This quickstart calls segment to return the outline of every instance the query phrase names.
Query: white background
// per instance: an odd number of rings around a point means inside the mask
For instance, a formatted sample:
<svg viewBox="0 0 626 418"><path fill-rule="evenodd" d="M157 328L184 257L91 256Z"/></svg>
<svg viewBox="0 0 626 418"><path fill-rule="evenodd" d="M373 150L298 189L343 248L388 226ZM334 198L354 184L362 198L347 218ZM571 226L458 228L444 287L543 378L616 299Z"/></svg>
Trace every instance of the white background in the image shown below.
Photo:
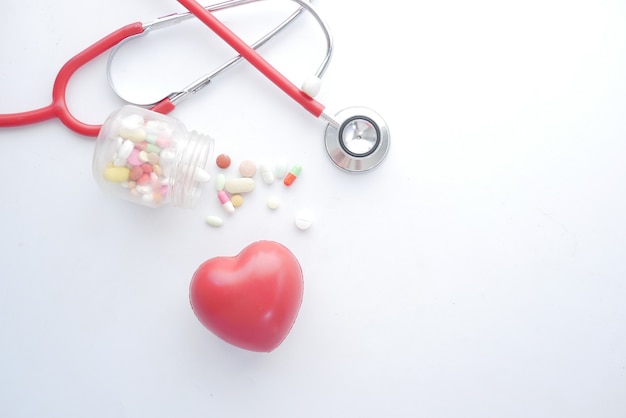
<svg viewBox="0 0 626 418"><path fill-rule="evenodd" d="M31 126L0 130L0 417L17 417L616 417L626 416L626 4L622 1L400 1L318 0L317 7L332 28L337 48L319 99L333 112L348 106L369 106L384 116L392 132L391 154L379 168L362 176L343 173L331 164L322 146L324 123L313 118L244 62L172 112L186 125L216 138L216 153L228 152L235 161L282 157L305 168L292 189L261 184L220 230L205 225L205 215L222 213L211 191L194 211L171 208L152 210L104 196L91 176L93 140L76 135L55 120ZM294 328L281 346L270 354L249 353L220 341L198 323L188 303L188 284L195 269L207 258L233 255L260 238L275 240L289 247L302 264L305 281L304 300ZM67 0L2 0L0 34L0 113L23 111L48 104L56 71L73 55L118 27L184 9L172 0L82 2ZM174 83L167 93L219 64L232 53L203 26L194 21L130 44L119 57L137 93ZM302 19L263 53L297 85L319 65L324 41L311 19ZM121 104L106 85L104 56L77 73L67 93L71 110L89 123L99 123ZM253 13L221 14L224 22L243 32L266 28L272 14L254 9ZM315 225L304 233L293 226L293 214L302 207L315 212ZM271 194L280 195L283 206L276 212L267 211L264 200Z"/></svg>

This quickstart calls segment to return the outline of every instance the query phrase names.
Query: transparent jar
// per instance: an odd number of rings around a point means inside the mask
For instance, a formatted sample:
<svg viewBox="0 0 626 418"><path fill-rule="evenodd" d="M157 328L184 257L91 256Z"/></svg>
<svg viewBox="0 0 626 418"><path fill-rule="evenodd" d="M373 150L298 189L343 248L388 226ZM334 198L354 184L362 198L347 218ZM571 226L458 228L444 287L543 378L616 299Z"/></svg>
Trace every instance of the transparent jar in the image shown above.
<svg viewBox="0 0 626 418"><path fill-rule="evenodd" d="M211 177L208 170L209 158L213 151L214 140L208 136L194 131L189 131L178 119L131 105L123 107L107 118L98 135L93 160L93 174L100 188L108 194L150 207L157 207L168 205L185 208L191 208L195 206L202 194L204 187Z"/></svg>

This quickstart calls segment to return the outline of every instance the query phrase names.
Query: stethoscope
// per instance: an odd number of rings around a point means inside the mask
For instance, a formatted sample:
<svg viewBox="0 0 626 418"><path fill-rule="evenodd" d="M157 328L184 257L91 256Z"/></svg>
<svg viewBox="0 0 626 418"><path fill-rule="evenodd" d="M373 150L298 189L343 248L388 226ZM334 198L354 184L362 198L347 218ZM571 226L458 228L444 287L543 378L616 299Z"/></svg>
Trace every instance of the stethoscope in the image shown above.
<svg viewBox="0 0 626 418"><path fill-rule="evenodd" d="M333 115L327 113L324 106L313 98L319 90L322 77L330 61L333 49L332 39L328 26L307 0L290 0L300 5L297 10L272 30L250 46L242 40L212 14L217 11L262 0L230 0L203 8L196 0L177 0L190 12L173 14L156 19L148 23L135 22L113 32L70 59L60 70L53 85L52 103L47 106L30 111L0 115L0 127L21 126L56 118L73 131L82 135L96 137L102 126L83 123L69 111L66 101L66 91L69 80L78 69L106 51L111 50L107 64L107 77L110 85L117 95L125 100L111 78L111 66L116 53L121 45L136 37L145 35L154 30L170 26L195 16L219 36L239 54L210 73L201 77L179 91L171 93L156 103L146 104L134 103L164 114L171 112L178 103L208 85L212 79L244 58L316 118L324 118L328 123L324 137L324 143L329 157L337 167L349 172L363 172L372 169L380 164L388 152L390 141L389 128L380 115L366 107L349 107ZM326 38L327 52L318 70L299 89L255 51L290 24L305 9L312 14L322 29Z"/></svg>

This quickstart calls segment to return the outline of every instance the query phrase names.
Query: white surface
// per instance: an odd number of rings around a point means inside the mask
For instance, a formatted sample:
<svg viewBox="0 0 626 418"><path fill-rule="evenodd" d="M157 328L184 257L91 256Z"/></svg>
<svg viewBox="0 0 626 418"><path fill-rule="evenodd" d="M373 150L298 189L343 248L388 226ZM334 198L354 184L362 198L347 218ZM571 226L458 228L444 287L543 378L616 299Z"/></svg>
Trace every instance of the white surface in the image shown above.
<svg viewBox="0 0 626 418"><path fill-rule="evenodd" d="M0 172L2 176L0 259L0 417L592 417L626 417L626 163L626 4L622 1L439 1L393 2L318 0L317 5L333 29L337 50L318 99L334 111L352 105L370 106L386 118L392 133L391 153L381 167L365 175L344 175L329 162L322 145L324 127L244 63L173 112L189 127L210 133L217 141L216 153L229 152L234 161L283 157L305 168L291 190L262 184L221 228L211 228L203 222L209 213L223 215L211 191L196 210L149 210L103 196L91 176L92 141L73 134L56 121L0 131ZM203 328L190 310L187 293L190 277L200 262L217 255L232 255L258 239L272 239L287 245L300 260L305 276L305 298L295 326L285 342L271 354L250 353L225 344ZM0 112L22 111L48 104L57 69L72 55L122 25L183 9L170 0L88 2L3 0L0 30ZM200 25L189 24L145 39L137 64L156 70L176 69L177 87L230 54ZM298 86L316 67L324 45L312 22L304 21L264 52ZM97 124L119 105L106 85L103 57L78 73L69 87L69 106L80 117ZM298 231L292 219L298 209L312 209L317 220L309 231ZM256 26L246 17L224 19L238 29ZM280 195L281 207L273 212L264 205L271 194ZM181 63L167 63L171 55L180 55ZM131 81L141 92L144 77Z"/></svg>

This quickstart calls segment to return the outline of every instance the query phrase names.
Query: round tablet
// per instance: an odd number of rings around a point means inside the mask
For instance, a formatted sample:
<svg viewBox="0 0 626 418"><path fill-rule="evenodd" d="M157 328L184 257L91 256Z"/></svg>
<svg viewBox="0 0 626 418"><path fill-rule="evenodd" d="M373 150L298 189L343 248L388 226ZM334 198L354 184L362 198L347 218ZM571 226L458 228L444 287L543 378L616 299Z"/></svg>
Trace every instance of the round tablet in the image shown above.
<svg viewBox="0 0 626 418"><path fill-rule="evenodd" d="M244 201L243 197L239 194L235 194L231 196L231 203L232 203L234 207L238 207L242 205Z"/></svg>
<svg viewBox="0 0 626 418"><path fill-rule="evenodd" d="M301 230L305 230L309 229L312 225L313 221L313 216L311 212L307 210L300 210L296 215L295 220L295 224L297 228Z"/></svg>
<svg viewBox="0 0 626 418"><path fill-rule="evenodd" d="M267 206L268 208L273 210L277 209L280 205L280 200L275 196L271 196L267 201Z"/></svg>
<svg viewBox="0 0 626 418"><path fill-rule="evenodd" d="M244 177L250 178L254 176L257 170L256 165L253 161L249 160L243 160L239 166L239 171L243 178Z"/></svg>
<svg viewBox="0 0 626 418"><path fill-rule="evenodd" d="M216 163L219 168L225 169L229 167L231 163L231 160L229 156L225 154L220 154L216 159Z"/></svg>

